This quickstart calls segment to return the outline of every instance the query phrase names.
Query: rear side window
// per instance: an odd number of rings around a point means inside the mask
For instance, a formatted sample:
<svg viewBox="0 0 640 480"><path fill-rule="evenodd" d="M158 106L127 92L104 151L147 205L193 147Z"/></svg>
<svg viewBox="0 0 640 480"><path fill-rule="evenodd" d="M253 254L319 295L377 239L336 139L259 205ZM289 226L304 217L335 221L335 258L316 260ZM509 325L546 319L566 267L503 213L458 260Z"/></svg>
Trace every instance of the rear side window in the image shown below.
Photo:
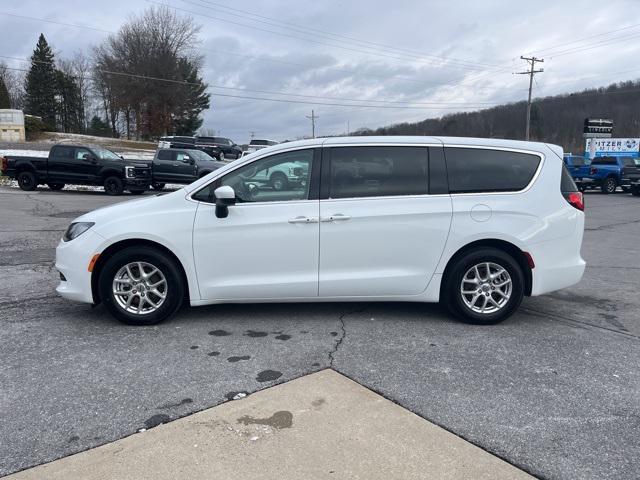
<svg viewBox="0 0 640 480"><path fill-rule="evenodd" d="M58 147L54 147L54 151L52 152L52 156L55 157L63 159L73 159L74 155L74 147L60 146Z"/></svg>
<svg viewBox="0 0 640 480"><path fill-rule="evenodd" d="M537 170L541 160L539 156L530 154L499 150L471 148L445 148L445 154L448 174L450 193L502 192L519 191L524 189L531 181Z"/></svg>
<svg viewBox="0 0 640 480"><path fill-rule="evenodd" d="M597 157L599 158L595 158L592 162L592 165L617 165L617 161L615 157Z"/></svg>
<svg viewBox="0 0 640 480"><path fill-rule="evenodd" d="M335 147L327 149L330 153L330 185L329 198L337 198L370 197L412 195L422 195L428 193L428 148L424 147Z"/></svg>
<svg viewBox="0 0 640 480"><path fill-rule="evenodd" d="M578 192L578 189L571 175L567 169L565 165L563 165L561 175L561 192L563 193Z"/></svg>
<svg viewBox="0 0 640 480"><path fill-rule="evenodd" d="M162 150L158 152L158 160L169 161L173 159L173 152L169 150Z"/></svg>

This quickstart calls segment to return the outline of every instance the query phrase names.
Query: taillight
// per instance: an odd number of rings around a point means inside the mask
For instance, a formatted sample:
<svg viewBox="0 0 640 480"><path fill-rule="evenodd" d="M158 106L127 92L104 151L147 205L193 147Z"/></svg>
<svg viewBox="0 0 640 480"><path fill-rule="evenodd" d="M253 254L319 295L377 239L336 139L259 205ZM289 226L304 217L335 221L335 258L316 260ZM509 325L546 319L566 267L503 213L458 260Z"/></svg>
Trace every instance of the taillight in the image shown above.
<svg viewBox="0 0 640 480"><path fill-rule="evenodd" d="M591 175L593 175L597 173L597 168L593 167L591 167L590 172Z"/></svg>
<svg viewBox="0 0 640 480"><path fill-rule="evenodd" d="M562 194L567 201L567 202L575 208L581 211L584 211L584 197L582 192L568 192Z"/></svg>

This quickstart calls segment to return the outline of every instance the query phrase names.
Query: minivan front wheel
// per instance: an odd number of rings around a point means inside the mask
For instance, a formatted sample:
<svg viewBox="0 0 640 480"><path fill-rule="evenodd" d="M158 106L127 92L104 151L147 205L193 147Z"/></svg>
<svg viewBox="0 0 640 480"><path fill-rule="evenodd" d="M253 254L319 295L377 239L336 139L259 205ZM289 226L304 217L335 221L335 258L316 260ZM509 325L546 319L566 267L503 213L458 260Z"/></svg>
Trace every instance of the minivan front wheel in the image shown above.
<svg viewBox="0 0 640 480"><path fill-rule="evenodd" d="M172 258L159 250L144 246L127 248L116 253L108 259L101 271L99 279L100 298L112 315L122 322L131 325L151 325L156 324L173 315L181 306L184 295L184 283L182 274Z"/></svg>
<svg viewBox="0 0 640 480"><path fill-rule="evenodd" d="M446 277L444 286L443 297L447 307L455 316L468 323L481 324L494 324L504 320L514 313L521 303L524 293L524 277L520 266L517 261L504 251L492 248L481 248L466 253L453 264Z"/></svg>

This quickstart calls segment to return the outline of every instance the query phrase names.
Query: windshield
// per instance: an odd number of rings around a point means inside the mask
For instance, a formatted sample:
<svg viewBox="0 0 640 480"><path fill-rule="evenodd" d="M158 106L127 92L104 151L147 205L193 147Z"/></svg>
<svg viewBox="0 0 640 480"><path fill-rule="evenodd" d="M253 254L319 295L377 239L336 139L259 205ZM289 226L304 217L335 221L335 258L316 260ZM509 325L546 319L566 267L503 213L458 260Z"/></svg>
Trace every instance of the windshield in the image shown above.
<svg viewBox="0 0 640 480"><path fill-rule="evenodd" d="M114 152L107 149L101 148L93 148L94 153L102 160L122 160L122 158Z"/></svg>
<svg viewBox="0 0 640 480"><path fill-rule="evenodd" d="M250 145L257 146L266 146L275 145L276 143L277 142L266 140L251 140Z"/></svg>
<svg viewBox="0 0 640 480"><path fill-rule="evenodd" d="M196 159L204 161L212 161L214 160L211 156L204 152L200 150L189 150L189 155L190 155Z"/></svg>

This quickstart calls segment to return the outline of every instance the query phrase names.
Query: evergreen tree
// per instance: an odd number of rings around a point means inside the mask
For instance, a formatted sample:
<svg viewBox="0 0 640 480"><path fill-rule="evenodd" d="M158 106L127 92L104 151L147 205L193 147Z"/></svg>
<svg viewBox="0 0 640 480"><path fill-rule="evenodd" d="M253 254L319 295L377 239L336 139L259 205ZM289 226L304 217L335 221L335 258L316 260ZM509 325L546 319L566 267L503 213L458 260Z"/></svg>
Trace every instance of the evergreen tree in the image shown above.
<svg viewBox="0 0 640 480"><path fill-rule="evenodd" d="M82 104L80 90L75 77L60 70L56 70L56 76L57 78L56 85L58 104L57 110L58 116L58 126L63 132L78 133L82 131Z"/></svg>
<svg viewBox="0 0 640 480"><path fill-rule="evenodd" d="M110 137L112 132L109 124L96 115L90 120L87 132L92 135L107 137Z"/></svg>
<svg viewBox="0 0 640 480"><path fill-rule="evenodd" d="M9 93L3 78L1 76L0 78L0 109L7 109L11 108L11 103Z"/></svg>
<svg viewBox="0 0 640 480"><path fill-rule="evenodd" d="M208 87L198 75L198 65L185 58L180 58L178 66L184 80L189 84L185 86L186 92L181 111L173 118L173 130L176 135L194 135L197 130L202 126L203 120L200 116L201 112L209 108L210 104L210 95L206 91Z"/></svg>
<svg viewBox="0 0 640 480"><path fill-rule="evenodd" d="M40 34L38 42L31 58L31 67L26 77L25 94L25 113L42 117L43 121L52 129L55 125L57 104L56 103L56 95L57 79L54 61L54 55L43 34Z"/></svg>

